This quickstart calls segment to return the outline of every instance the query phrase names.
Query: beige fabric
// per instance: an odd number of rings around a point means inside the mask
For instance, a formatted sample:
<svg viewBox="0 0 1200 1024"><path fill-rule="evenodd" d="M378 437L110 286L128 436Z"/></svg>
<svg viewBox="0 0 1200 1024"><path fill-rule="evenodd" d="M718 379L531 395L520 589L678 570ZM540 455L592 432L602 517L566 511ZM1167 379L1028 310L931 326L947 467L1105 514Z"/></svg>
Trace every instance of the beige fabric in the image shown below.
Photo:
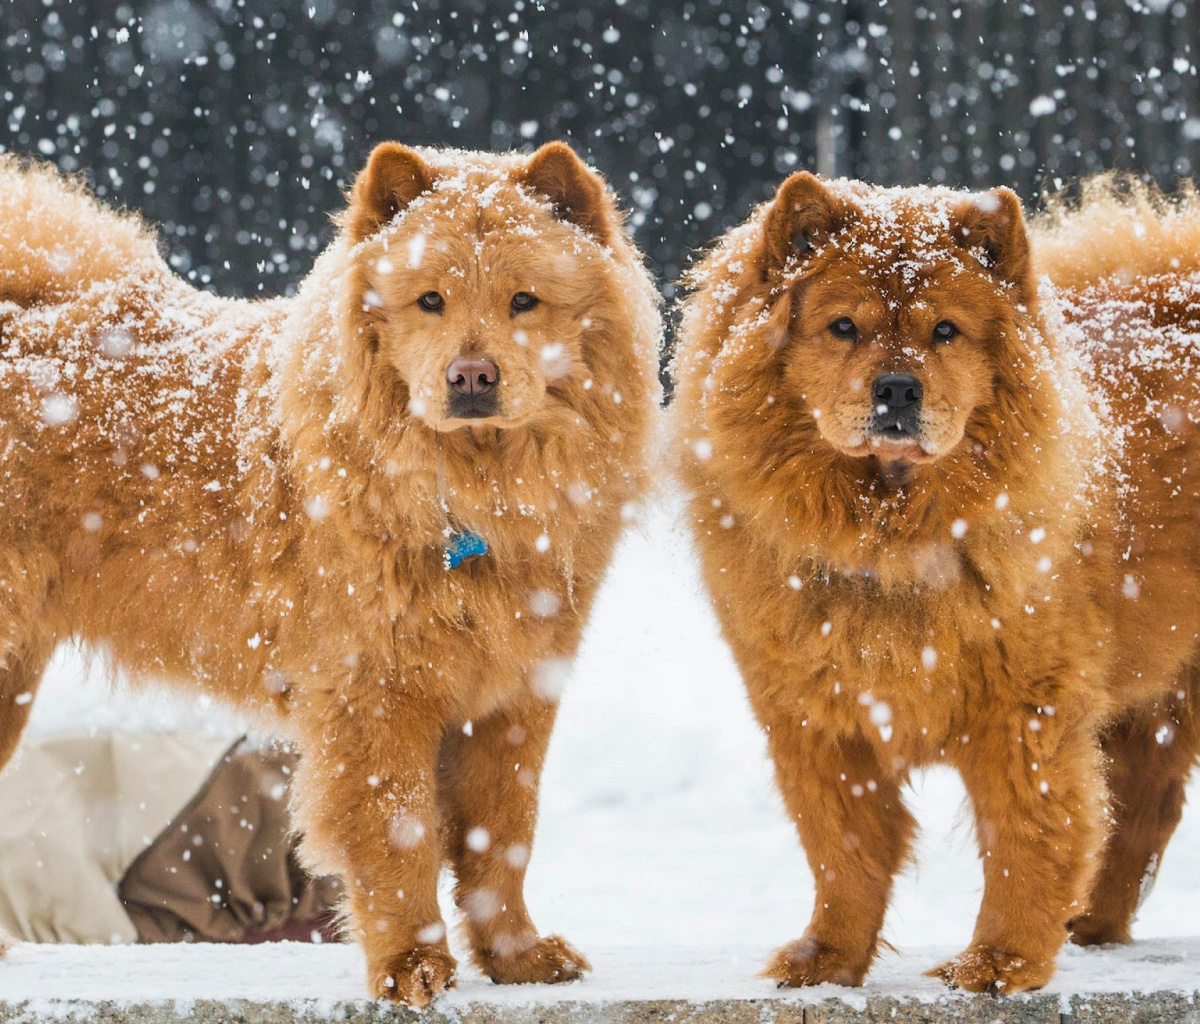
<svg viewBox="0 0 1200 1024"><path fill-rule="evenodd" d="M196 794L231 742L176 734L105 733L100 735L26 736L15 761L0 777L0 930L27 941L87 943L137 942L138 935L115 890L130 864L146 849Z"/></svg>

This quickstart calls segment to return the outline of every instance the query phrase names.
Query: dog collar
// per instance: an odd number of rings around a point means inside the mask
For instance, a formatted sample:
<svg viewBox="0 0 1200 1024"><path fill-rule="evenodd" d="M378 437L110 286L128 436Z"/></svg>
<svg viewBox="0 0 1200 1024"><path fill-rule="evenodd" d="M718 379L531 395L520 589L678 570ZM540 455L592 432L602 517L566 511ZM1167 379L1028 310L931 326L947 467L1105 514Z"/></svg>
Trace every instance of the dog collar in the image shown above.
<svg viewBox="0 0 1200 1024"><path fill-rule="evenodd" d="M443 552L443 559L444 565L447 570L455 569L464 561L473 557L480 556L488 552L488 544L484 538L470 530L451 533L449 537Z"/></svg>

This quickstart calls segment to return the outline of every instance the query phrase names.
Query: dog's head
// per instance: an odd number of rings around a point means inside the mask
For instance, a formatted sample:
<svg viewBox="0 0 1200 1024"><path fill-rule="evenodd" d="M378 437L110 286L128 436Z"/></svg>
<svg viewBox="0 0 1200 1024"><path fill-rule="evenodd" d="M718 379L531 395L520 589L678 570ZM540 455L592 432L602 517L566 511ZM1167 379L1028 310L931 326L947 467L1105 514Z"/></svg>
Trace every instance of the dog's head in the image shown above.
<svg viewBox="0 0 1200 1024"><path fill-rule="evenodd" d="M358 279L354 300L372 356L393 373L406 391L408 414L439 432L474 426L509 428L535 421L541 413L565 403L573 390L591 384L583 356L587 337L606 327L598 321L611 301L612 284L605 276L605 253L621 224L604 183L563 143L550 143L526 159L420 153L393 142L378 145L354 184L343 225L353 243Z"/></svg>
<svg viewBox="0 0 1200 1024"><path fill-rule="evenodd" d="M757 269L774 296L772 343L781 346L783 398L809 415L821 441L845 457L878 459L883 466L933 464L956 450L981 410L993 405L998 381L1010 373L1014 355L1012 344L1036 301L1026 228L1018 198L1005 188L973 196L944 189L878 189L851 183L826 184L803 171L785 180L761 221Z"/></svg>

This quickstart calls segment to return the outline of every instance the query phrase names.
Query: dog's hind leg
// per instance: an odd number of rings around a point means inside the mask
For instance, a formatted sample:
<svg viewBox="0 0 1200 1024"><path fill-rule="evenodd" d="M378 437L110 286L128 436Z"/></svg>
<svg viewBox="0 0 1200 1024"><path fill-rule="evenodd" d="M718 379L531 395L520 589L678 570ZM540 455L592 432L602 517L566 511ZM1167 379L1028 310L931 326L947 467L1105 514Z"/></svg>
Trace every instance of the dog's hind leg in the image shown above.
<svg viewBox="0 0 1200 1024"><path fill-rule="evenodd" d="M524 905L523 886L537 815L538 780L555 716L555 706L532 696L520 706L496 712L472 725L470 736L455 728L443 740L439 771L439 802L446 831L447 853L457 876L456 902L464 912L466 929L477 967L498 983L560 982L574 979L591 968L586 959L558 936L540 937Z"/></svg>
<svg viewBox="0 0 1200 1024"><path fill-rule="evenodd" d="M1130 926L1138 906L1151 890L1165 847L1180 819L1185 797L1185 785L1200 748L1200 671L1190 667L1180 681L1172 698L1128 712L1110 726L1103 739L1103 750L1111 762L1108 779L1113 821L1100 872L1093 887L1087 912L1070 923L1070 938L1077 944L1088 945L1130 941Z"/></svg>
<svg viewBox="0 0 1200 1024"><path fill-rule="evenodd" d="M0 670L0 770L6 765L14 754L31 712L33 699L53 650L53 642L38 640L28 642L10 656Z"/></svg>
<svg viewBox="0 0 1200 1024"><path fill-rule="evenodd" d="M10 646L7 657L0 664L0 772L9 763L17 747L31 712L33 699L53 650L53 639L28 639L21 647L14 649ZM15 940L0 929L0 956L4 956Z"/></svg>
<svg viewBox="0 0 1200 1024"><path fill-rule="evenodd" d="M37 559L19 556L11 551L0 551L0 770L6 765L14 753L32 709L32 702L55 645L54 635L45 624L47 577Z"/></svg>

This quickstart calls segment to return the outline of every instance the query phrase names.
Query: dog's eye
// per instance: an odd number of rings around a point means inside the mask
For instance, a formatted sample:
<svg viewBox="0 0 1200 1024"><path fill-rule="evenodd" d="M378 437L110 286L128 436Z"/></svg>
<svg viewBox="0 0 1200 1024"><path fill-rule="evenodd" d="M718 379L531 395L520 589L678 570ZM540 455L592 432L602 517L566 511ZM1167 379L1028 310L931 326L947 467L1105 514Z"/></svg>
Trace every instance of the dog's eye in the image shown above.
<svg viewBox="0 0 1200 1024"><path fill-rule="evenodd" d="M444 307L444 299L441 294L435 291L431 291L419 296L418 303L426 312L441 313Z"/></svg>
<svg viewBox="0 0 1200 1024"><path fill-rule="evenodd" d="M959 332L956 326L951 321L943 320L936 325L933 330L933 339L935 343L948 343L958 336Z"/></svg>
<svg viewBox="0 0 1200 1024"><path fill-rule="evenodd" d="M850 318L843 317L836 320L830 325L829 329L836 337L847 340L858 340L858 331L856 326Z"/></svg>
<svg viewBox="0 0 1200 1024"><path fill-rule="evenodd" d="M511 309L513 313L529 311L537 305L539 301L537 297L530 293L523 291L519 291L512 296L511 303Z"/></svg>

